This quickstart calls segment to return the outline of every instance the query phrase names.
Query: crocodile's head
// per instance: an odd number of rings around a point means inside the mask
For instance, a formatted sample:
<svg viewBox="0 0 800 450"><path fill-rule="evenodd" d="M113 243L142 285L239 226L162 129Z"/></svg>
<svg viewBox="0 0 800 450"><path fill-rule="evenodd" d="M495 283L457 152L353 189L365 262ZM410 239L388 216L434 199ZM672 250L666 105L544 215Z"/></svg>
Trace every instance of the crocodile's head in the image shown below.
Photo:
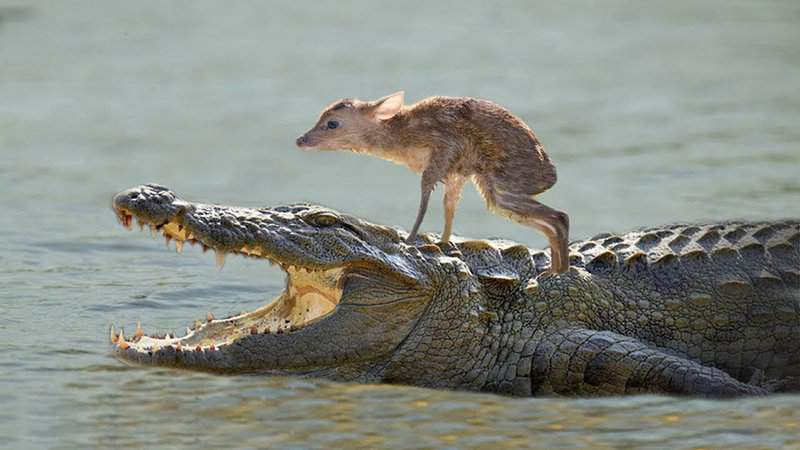
<svg viewBox="0 0 800 450"><path fill-rule="evenodd" d="M379 365L408 337L431 300L433 270L446 270L447 264L423 264L431 258L447 259L440 253L429 253L404 243L405 236L395 229L377 225L320 206L300 204L257 209L227 207L185 202L165 187L150 184L123 191L113 198L113 207L122 224L129 228L134 218L142 225L157 229L180 248L186 242L199 244L216 252L218 264L222 264L226 255L240 255L262 259L283 269L287 275L286 289L273 301L253 311L225 319L207 318L181 336L147 336L138 327L134 335L111 332L114 352L119 358L132 362L226 372L309 373L332 370L343 372L356 369L363 376L366 368Z"/></svg>

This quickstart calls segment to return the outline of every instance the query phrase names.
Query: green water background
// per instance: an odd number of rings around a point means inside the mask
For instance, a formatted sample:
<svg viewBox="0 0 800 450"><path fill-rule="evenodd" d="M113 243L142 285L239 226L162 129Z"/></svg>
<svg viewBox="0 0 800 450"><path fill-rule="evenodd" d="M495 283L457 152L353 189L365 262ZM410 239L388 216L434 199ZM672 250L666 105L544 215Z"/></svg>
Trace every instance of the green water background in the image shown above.
<svg viewBox="0 0 800 450"><path fill-rule="evenodd" d="M118 228L108 204L115 191L150 181L164 184L191 200L255 206L305 200L327 205L377 222L410 227L418 202L418 176L390 163L344 152L304 153L293 148L294 138L313 124L321 107L341 96L373 98L404 88L409 102L431 95L466 95L492 99L508 107L536 130L559 169L559 183L541 200L571 214L573 237L674 221L800 217L800 95L800 3L794 1L410 2L110 2L0 1L0 369L0 445L10 448L205 447L353 447L728 448L800 448L800 396L718 402L661 397L590 399L526 399L379 385L344 385L321 380L212 375L128 367L108 356L108 326L113 322L131 329L139 319L148 331L179 330L210 310L220 316L261 305L283 288L283 274L256 261L230 258L223 272L216 269L212 257L188 247L181 256L165 251L162 241ZM546 245L541 235L486 212L475 190L468 187L456 218L456 232L475 237L504 236L535 246ZM423 229L439 232L443 214L437 192Z"/></svg>

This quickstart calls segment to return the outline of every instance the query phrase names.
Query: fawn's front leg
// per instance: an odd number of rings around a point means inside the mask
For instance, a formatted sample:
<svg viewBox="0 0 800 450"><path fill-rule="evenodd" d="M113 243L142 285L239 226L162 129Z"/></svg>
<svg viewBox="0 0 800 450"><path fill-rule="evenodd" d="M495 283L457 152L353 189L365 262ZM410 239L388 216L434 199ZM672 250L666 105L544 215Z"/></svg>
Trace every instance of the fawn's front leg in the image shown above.
<svg viewBox="0 0 800 450"><path fill-rule="evenodd" d="M429 167L422 173L421 192L421 197L417 217L406 241L407 244L413 244L415 241L420 227L426 213L430 196L435 187L437 181L436 172Z"/></svg>

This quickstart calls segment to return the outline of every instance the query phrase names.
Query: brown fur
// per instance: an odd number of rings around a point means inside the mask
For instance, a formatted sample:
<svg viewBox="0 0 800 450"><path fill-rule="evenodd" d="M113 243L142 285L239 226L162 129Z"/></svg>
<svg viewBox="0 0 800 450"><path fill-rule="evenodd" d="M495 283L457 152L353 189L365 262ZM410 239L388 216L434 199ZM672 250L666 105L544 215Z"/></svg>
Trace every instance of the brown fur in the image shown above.
<svg viewBox="0 0 800 450"><path fill-rule="evenodd" d="M555 168L533 131L521 120L494 102L470 98L430 97L412 105L403 105L403 93L399 92L375 101L344 99L334 103L324 110L315 126L296 141L301 148L326 149L346 149L369 154L404 165L422 176L422 194L416 222L409 236L409 242L413 242L426 210L429 196L438 182L445 183L445 225L442 241L449 241L455 211L464 183L470 179L475 183L490 210L537 229L548 237L552 253L552 270L559 273L567 270L569 263L567 246L569 224L568 215L537 202L533 197L554 185L557 179ZM327 126L333 120L339 125L333 130Z"/></svg>

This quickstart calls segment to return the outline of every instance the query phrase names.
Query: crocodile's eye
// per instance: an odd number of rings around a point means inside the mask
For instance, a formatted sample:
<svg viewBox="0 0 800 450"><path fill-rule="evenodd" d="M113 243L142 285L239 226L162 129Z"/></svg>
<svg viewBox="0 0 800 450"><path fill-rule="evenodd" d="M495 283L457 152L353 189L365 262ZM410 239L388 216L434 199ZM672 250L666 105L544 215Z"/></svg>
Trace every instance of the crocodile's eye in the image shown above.
<svg viewBox="0 0 800 450"><path fill-rule="evenodd" d="M325 212L317 214L310 218L311 222L315 225L321 227L329 227L337 224L339 220L335 214Z"/></svg>
<svg viewBox="0 0 800 450"><path fill-rule="evenodd" d="M334 129L338 128L340 122L333 120L327 122L327 128L330 129Z"/></svg>

